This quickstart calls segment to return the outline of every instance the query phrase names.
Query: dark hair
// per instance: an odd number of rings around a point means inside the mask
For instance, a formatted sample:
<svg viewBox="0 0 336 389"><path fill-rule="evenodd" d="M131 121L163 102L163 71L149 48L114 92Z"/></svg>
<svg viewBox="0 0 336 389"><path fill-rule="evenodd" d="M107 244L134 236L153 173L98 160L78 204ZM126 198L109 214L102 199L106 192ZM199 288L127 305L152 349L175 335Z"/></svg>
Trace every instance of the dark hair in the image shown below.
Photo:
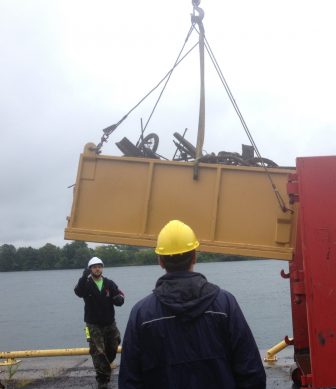
<svg viewBox="0 0 336 389"><path fill-rule="evenodd" d="M193 250L181 254L171 255L159 255L160 260L162 260L163 265L167 272L184 271L188 271L192 263L193 259L195 255L195 250Z"/></svg>

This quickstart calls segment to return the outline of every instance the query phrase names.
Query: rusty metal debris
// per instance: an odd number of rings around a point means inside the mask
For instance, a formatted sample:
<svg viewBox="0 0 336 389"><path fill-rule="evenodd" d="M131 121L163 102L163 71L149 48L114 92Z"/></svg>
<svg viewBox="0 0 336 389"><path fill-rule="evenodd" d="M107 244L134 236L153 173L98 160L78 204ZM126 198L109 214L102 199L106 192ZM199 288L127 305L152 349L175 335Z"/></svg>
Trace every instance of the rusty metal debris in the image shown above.
<svg viewBox="0 0 336 389"><path fill-rule="evenodd" d="M220 151L218 154L213 153L207 154L209 153L204 154L199 158L199 162L206 163L217 163L234 166L253 166L258 167L262 166L271 167L278 167L278 164L267 158L261 158L255 157L253 146L243 144L241 154L237 152ZM154 133L151 133L135 144L125 137L120 141L115 143L117 146L124 155L130 157L139 157L161 159L168 159L158 154L157 152L159 141L158 135ZM185 138L186 129L183 135L175 131L173 142L176 148L174 155L171 160L188 162L196 160L196 147Z"/></svg>

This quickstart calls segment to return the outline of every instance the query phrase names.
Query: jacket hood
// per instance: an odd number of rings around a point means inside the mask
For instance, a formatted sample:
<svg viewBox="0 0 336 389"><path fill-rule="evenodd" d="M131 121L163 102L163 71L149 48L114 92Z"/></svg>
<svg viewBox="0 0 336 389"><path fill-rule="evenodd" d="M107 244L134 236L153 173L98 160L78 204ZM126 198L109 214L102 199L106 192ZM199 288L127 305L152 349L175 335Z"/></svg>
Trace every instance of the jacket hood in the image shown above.
<svg viewBox="0 0 336 389"><path fill-rule="evenodd" d="M186 321L191 320L203 314L212 303L217 296L220 290L218 286L210 283L207 280L202 274L194 272L172 272L166 274L157 280L156 286L153 292L162 304L168 308L170 312L180 317L181 320Z"/></svg>

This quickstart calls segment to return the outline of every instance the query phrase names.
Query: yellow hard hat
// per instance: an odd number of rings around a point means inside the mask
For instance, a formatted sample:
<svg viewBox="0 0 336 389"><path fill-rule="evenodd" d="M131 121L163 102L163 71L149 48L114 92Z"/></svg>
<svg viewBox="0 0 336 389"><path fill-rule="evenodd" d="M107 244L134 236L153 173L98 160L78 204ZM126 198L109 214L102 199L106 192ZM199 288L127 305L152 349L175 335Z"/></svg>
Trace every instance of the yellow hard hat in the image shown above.
<svg viewBox="0 0 336 389"><path fill-rule="evenodd" d="M196 249L199 245L199 241L198 241L194 232L189 226L178 220L172 220L165 225L160 232L158 236L155 252L160 255L172 255L181 254Z"/></svg>

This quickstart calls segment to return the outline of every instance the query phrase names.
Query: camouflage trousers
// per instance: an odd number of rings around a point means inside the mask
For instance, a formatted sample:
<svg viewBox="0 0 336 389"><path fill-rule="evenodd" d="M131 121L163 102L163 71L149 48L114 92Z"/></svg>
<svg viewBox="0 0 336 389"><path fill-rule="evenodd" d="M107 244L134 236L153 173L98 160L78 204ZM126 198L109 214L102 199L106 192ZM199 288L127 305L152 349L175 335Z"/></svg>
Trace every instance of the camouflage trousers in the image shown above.
<svg viewBox="0 0 336 389"><path fill-rule="evenodd" d="M120 334L115 322L112 325L102 326L86 323L90 333L89 348L90 353L96 373L96 380L100 383L106 383L110 381L111 373L111 364L116 357L117 349L121 341Z"/></svg>

